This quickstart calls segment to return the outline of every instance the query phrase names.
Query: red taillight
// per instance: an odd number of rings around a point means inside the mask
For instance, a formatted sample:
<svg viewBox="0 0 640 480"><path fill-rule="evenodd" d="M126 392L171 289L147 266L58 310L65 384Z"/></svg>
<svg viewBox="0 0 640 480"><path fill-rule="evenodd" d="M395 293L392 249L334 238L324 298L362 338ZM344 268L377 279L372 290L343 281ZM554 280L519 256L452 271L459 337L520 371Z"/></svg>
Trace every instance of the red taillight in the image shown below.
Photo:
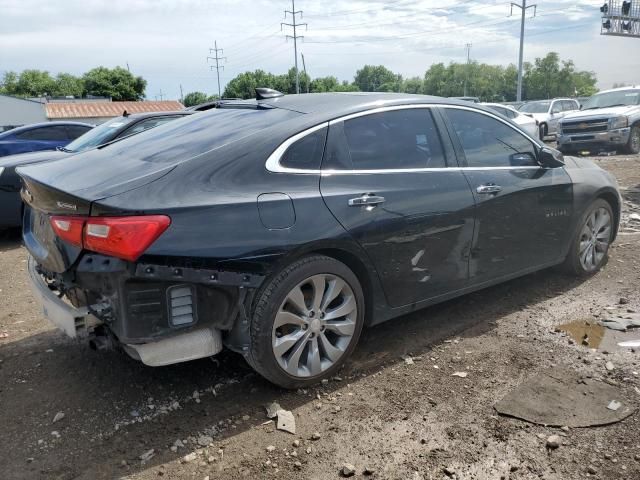
<svg viewBox="0 0 640 480"><path fill-rule="evenodd" d="M59 216L51 216L50 221L56 235L65 241L77 247L82 247L83 225L84 227L85 217Z"/></svg>
<svg viewBox="0 0 640 480"><path fill-rule="evenodd" d="M64 240L74 245L83 247L88 250L131 261L135 261L168 227L171 222L169 217L162 215L151 215L149 216L110 217L51 217L51 223L57 235Z"/></svg>

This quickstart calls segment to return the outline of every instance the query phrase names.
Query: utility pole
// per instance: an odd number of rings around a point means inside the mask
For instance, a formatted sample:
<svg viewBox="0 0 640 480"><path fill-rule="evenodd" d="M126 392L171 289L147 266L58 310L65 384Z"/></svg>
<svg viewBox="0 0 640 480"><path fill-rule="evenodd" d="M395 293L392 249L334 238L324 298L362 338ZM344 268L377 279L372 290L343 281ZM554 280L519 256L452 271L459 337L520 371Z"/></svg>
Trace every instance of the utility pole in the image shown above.
<svg viewBox="0 0 640 480"><path fill-rule="evenodd" d="M161 89L160 90L160 91L157 96L156 94L156 100L159 96L161 102L162 100L163 102L164 95Z"/></svg>
<svg viewBox="0 0 640 480"><path fill-rule="evenodd" d="M521 101L522 97L522 87L523 65L524 30L525 26L526 10L530 8L534 8L534 18L537 10L537 5L531 5L527 6L527 0L522 0L522 5L511 2L511 16L513 13L513 8L516 7L521 9L521 28L520 37L519 60L518 72L517 91L517 101Z"/></svg>
<svg viewBox="0 0 640 480"><path fill-rule="evenodd" d="M183 103L184 103L183 89L181 83L180 85L180 102Z"/></svg>
<svg viewBox="0 0 640 480"><path fill-rule="evenodd" d="M465 47L467 51L467 60L466 71L464 87L464 97L468 96L467 90L467 86L469 78L470 53L470 52L472 45L471 43L466 43Z"/></svg>
<svg viewBox="0 0 640 480"><path fill-rule="evenodd" d="M303 26L308 27L307 23L297 23L297 15L300 15L300 18L302 18L303 11L295 11L295 0L292 0L292 11L285 10L285 19L287 18L287 14L291 14L292 19L292 23L281 22L281 31L284 26L288 26L293 28L293 35L286 35L287 41L289 38L293 39L294 45L295 70L296 74L296 93L300 94L299 77L298 61L297 48L297 38L304 38L304 36L297 36L297 27Z"/></svg>
<svg viewBox="0 0 640 480"><path fill-rule="evenodd" d="M302 52L301 54L303 66L303 69L305 76L307 80L306 88L307 92L305 93L309 93L309 78L307 74L305 60L304 55Z"/></svg>
<svg viewBox="0 0 640 480"><path fill-rule="evenodd" d="M219 49L217 46L217 41L214 41L214 48L209 48L209 53L214 53L214 57L208 56L206 61L211 60L215 60L215 66L210 66L211 70L216 69L217 74L218 94L219 98L221 98L221 92L220 79L219 72L221 68L224 70L224 66L219 66L219 61L224 60L226 61L226 57L221 57L218 55L223 53L223 49Z"/></svg>

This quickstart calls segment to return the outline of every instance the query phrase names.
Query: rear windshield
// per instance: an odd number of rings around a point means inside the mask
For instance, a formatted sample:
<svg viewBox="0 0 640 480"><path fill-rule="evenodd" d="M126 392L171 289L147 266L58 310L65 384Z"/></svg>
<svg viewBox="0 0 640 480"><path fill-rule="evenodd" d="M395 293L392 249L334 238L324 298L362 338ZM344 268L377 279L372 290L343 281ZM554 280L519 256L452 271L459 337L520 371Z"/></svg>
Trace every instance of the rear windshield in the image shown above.
<svg viewBox="0 0 640 480"><path fill-rule="evenodd" d="M75 152L83 151L105 143L113 139L116 132L120 130L120 128L132 122L132 120L126 117L118 117L102 124L90 130L86 133L77 138L66 146L64 150Z"/></svg>
<svg viewBox="0 0 640 480"><path fill-rule="evenodd" d="M123 156L149 162L168 163L188 159L255 133L273 125L301 115L300 113L282 109L214 109L204 112L198 113L176 120L108 145L104 149L110 157Z"/></svg>
<svg viewBox="0 0 640 480"><path fill-rule="evenodd" d="M551 102L547 101L540 102L534 102L526 103L519 108L520 112L531 113L547 113L550 107Z"/></svg>

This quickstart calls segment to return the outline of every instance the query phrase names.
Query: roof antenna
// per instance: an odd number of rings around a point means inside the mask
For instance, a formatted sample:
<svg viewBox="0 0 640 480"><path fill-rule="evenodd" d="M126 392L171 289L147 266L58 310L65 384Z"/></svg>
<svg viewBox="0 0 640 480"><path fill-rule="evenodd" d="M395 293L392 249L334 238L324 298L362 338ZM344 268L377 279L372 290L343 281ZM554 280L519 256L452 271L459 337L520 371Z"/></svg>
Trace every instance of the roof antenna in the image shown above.
<svg viewBox="0 0 640 480"><path fill-rule="evenodd" d="M255 90L256 94L256 98L257 100L261 100L280 97L284 96L284 94L276 90L268 88L256 88Z"/></svg>
<svg viewBox="0 0 640 480"><path fill-rule="evenodd" d="M129 116L129 112L128 114L127 110L124 110L123 114L122 115L122 116L127 117Z"/></svg>

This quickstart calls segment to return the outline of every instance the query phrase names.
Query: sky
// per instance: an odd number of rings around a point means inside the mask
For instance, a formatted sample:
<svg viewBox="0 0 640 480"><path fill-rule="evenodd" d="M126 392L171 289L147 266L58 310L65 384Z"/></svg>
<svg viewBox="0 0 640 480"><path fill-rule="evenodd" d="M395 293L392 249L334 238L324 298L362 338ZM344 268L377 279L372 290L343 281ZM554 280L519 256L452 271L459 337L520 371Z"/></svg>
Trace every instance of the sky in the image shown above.
<svg viewBox="0 0 640 480"><path fill-rule="evenodd" d="M129 66L131 72L147 79L147 99L180 99L180 85L184 94L193 91L217 93L216 74L207 58L216 41L222 51L224 70L220 71L222 87L237 74L258 68L275 73L285 73L294 63L294 43L284 37L293 30L280 22L292 23L292 16L283 12L292 9L291 1L174 0L0 0L0 73L31 68L79 75L96 66ZM357 69L366 64L383 65L406 77L422 76L432 63L466 62L466 44L471 43L471 60L493 64L517 64L520 26L520 10L515 8L511 17L509 1L487 0L297 0L295 8L304 12L295 18L308 25L299 27L298 53L304 55L307 72L312 77L331 75L351 82ZM578 69L595 71L600 89L609 88L615 83L640 83L640 39L600 36L600 0L538 0L535 18L533 8L527 10L524 61L532 61L550 51L557 51L563 59L572 59Z"/></svg>

